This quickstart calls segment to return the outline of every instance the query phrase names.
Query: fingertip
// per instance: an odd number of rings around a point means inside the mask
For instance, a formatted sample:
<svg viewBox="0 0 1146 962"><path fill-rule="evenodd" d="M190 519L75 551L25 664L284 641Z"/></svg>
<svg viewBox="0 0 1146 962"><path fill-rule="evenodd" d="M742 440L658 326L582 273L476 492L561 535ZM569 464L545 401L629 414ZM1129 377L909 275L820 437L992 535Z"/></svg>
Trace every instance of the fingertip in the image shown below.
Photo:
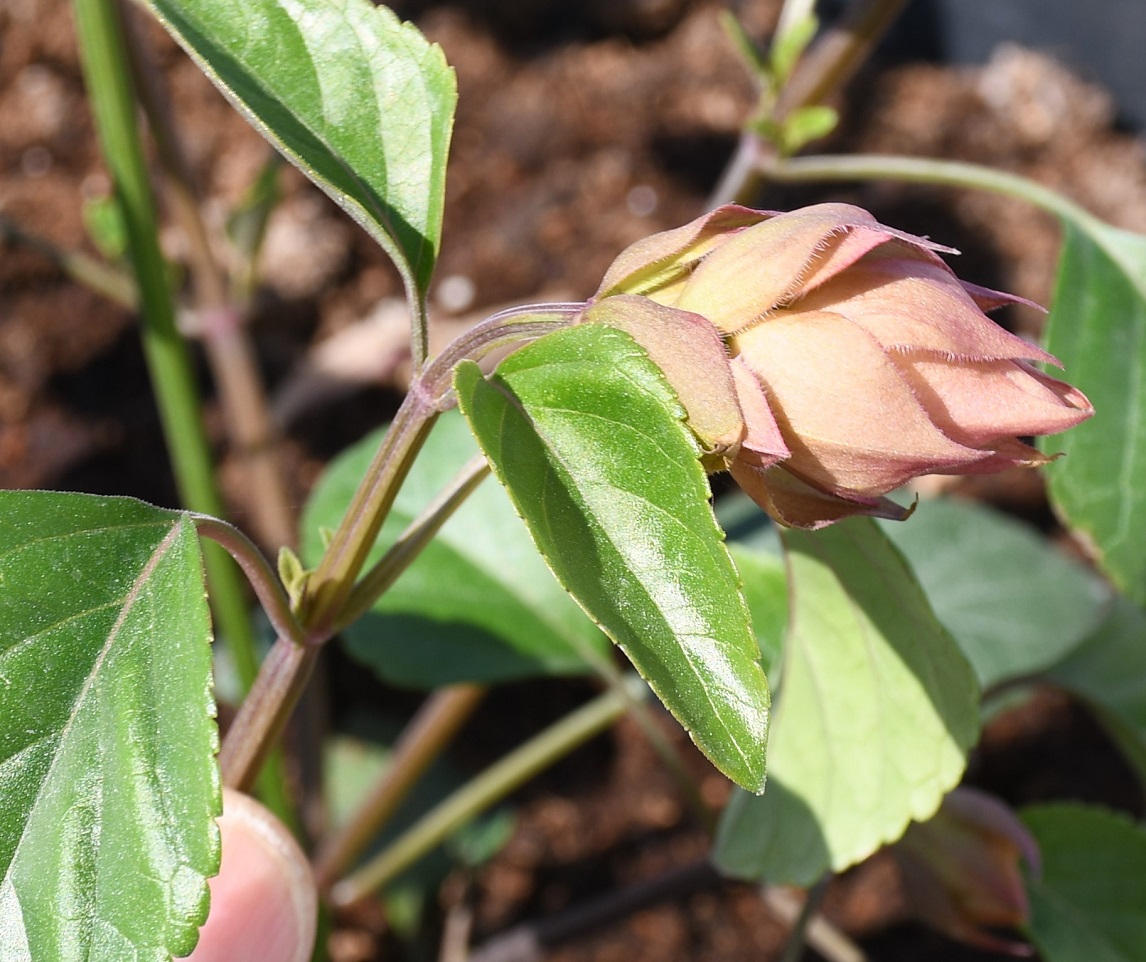
<svg viewBox="0 0 1146 962"><path fill-rule="evenodd" d="M195 951L188 958L189 962L230 962L254 958L267 962L308 962L314 947L318 897L308 861L292 836L277 818L258 802L240 792L224 789L224 815L218 820L223 843L220 873L209 881L212 905Z"/></svg>

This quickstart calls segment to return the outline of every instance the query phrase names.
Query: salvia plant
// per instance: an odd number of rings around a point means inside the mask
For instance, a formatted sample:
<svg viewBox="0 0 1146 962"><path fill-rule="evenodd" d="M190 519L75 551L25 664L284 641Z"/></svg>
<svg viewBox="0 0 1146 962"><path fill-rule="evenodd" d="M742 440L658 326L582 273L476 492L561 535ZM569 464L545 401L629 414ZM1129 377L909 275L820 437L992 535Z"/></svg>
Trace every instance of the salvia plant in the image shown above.
<svg viewBox="0 0 1146 962"><path fill-rule="evenodd" d="M490 315L436 354L429 351L426 300L439 248L456 81L440 49L386 9L361 0L140 0L247 119L382 246L397 267L408 299L414 379L389 428L338 458L312 494L297 531L269 520L260 540L284 548L273 561L223 518L136 125L141 104L162 149L163 124L127 66L134 57L114 0L74 0L85 74L133 279L120 294L142 313L142 338L184 507L162 508L123 498L37 491L0 491L0 961L168 959L194 950L220 860L221 787L259 795L280 820L298 829L278 743L322 649L336 636L388 681L434 690L369 799L313 850L319 904L342 906L370 896L541 768L630 711L646 726L658 699L738 791L714 822L713 862L726 876L820 892L823 881L890 845L918 915L956 939L1060 962L1146 959L1146 832L1127 816L1076 804L1048 804L1017 811L961 782L992 694L1054 684L1090 705L1137 773L1146 775L1146 425L1139 374L1146 362L1146 240L1102 223L1059 195L1012 175L964 164L891 157L794 155L837 122L826 102L900 4L866 3L851 24L820 38L808 3L788 2L769 51L760 52L731 18L727 26L759 84L760 100L708 213L621 250L587 302L531 304ZM781 213L747 207L761 180L905 179L1008 193L1058 215L1065 241L1043 347L1004 331L986 313L1018 299L958 280L942 247L838 202ZM362 855L489 684L560 671L595 673L604 693L432 808L370 860ZM964 475L1044 467L1054 508L1094 565L1067 558L1036 531L983 507L903 493L920 475ZM211 264L200 265L194 312L214 347L221 384L250 358L241 328L242 285L211 284ZM230 671L246 694L220 745L212 677L212 614ZM235 225L253 255L274 193L272 169ZM257 390L227 420L249 442L267 425ZM276 638L259 660L242 572ZM712 500L709 478L727 472L744 495ZM258 496L270 516L279 493L272 470Z"/></svg>

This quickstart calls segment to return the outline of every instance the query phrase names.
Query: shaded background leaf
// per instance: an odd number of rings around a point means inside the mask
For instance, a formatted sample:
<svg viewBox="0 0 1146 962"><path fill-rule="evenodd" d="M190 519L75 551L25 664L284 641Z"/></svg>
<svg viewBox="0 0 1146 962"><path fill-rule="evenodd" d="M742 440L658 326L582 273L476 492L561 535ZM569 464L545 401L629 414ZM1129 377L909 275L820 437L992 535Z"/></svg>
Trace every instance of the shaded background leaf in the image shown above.
<svg viewBox="0 0 1146 962"><path fill-rule="evenodd" d="M1118 598L1102 624L1079 646L1060 662L1046 671L1046 678L1082 700L1091 709L1134 767L1140 783L1146 787L1146 615L1139 606L1123 598Z"/></svg>
<svg viewBox="0 0 1146 962"><path fill-rule="evenodd" d="M1146 944L1146 830L1124 815L1093 807L1065 804L1028 807L1019 813L1039 844L1042 857L1042 876L1028 881L1032 917L1026 930L1045 962L1139 962Z"/></svg>
<svg viewBox="0 0 1146 962"><path fill-rule="evenodd" d="M197 537L188 516L128 499L71 494L0 491L0 498L0 776L0 956L8 960L164 960L190 952L207 909L206 877L217 871L219 850L213 817L220 805L213 700L210 689L210 629Z"/></svg>
<svg viewBox="0 0 1146 962"><path fill-rule="evenodd" d="M608 640L561 588L538 554L503 489L489 480L473 492L438 535L366 616L347 628L343 635L349 652L391 684L427 689L463 681L491 683L529 676L585 672L608 653ZM402 487L368 562L373 564L427 503L479 449L463 417L455 410L440 417ZM332 462L312 492L302 518L302 552L307 564L316 564L323 550L321 531L337 527L381 440L380 431L363 439Z"/></svg>
<svg viewBox="0 0 1146 962"><path fill-rule="evenodd" d="M1146 368L1146 237L1097 224L1084 229L1066 220L1056 288L1046 334L1047 348L1063 362L1067 378L1087 394L1097 412L1091 420L1042 442L1044 450L1067 455L1047 468L1051 497L1068 523L1091 543L1102 566L1118 586L1139 603L1146 603L1146 397L1140 372Z"/></svg>
<svg viewBox="0 0 1146 962"><path fill-rule="evenodd" d="M905 556L936 614L969 659L983 687L1046 669L1072 650L1101 623L1111 599L1111 591L1083 565L1066 557L1034 529L986 507L952 500L940 499L921 502L909 522L881 522L882 530Z"/></svg>
<svg viewBox="0 0 1146 962"><path fill-rule="evenodd" d="M763 786L769 695L739 581L708 502L709 490L694 438L681 421L682 411L662 375L630 337L612 328L586 324L551 334L506 357L488 381L473 363L459 367L455 384L459 401L487 457L559 581L617 643L709 758L737 783L756 791Z"/></svg>
<svg viewBox="0 0 1146 962"><path fill-rule="evenodd" d="M712 854L720 870L730 875L784 884L810 885L830 869L838 871L868 856L883 843L897 838L911 820L927 819L960 778L978 727L978 689L971 667L936 618L902 558L872 520L855 518L814 533L793 531L783 534L788 547L790 622L784 648L775 716L769 742L769 780L762 798L738 793L725 811Z"/></svg>
<svg viewBox="0 0 1146 962"><path fill-rule="evenodd" d="M428 42L412 24L403 24L391 11L364 0L297 0L289 5L270 0L143 0L190 55L253 125L377 240L395 261L410 291L425 295L437 254L441 230L446 162L456 100L456 80L439 47Z"/></svg>

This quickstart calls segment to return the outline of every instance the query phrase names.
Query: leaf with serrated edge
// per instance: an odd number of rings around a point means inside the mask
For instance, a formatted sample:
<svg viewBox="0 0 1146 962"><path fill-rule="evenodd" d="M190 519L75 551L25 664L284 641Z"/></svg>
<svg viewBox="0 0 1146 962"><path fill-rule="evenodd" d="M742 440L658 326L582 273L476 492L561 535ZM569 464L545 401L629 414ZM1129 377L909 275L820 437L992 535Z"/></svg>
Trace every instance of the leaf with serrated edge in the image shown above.
<svg viewBox="0 0 1146 962"><path fill-rule="evenodd" d="M727 874L783 884L811 885L829 869L838 871L870 855L882 844L898 838L911 820L927 819L962 775L966 753L978 733L978 689L969 664L936 619L900 555L870 519L853 519L817 532L785 532L789 568L790 620L769 750L769 783L763 798L739 793L725 810L713 854L717 864Z"/></svg>
<svg viewBox="0 0 1146 962"><path fill-rule="evenodd" d="M769 702L767 685L737 575L708 502L708 488L694 439L681 421L682 411L662 375L630 337L611 328L588 324L549 335L507 357L488 381L473 363L459 366L455 384L461 407L492 466L558 580L620 647L717 767L751 791L762 789Z"/></svg>
<svg viewBox="0 0 1146 962"><path fill-rule="evenodd" d="M1065 433L1041 441L1042 450L1066 455L1047 468L1051 498L1071 527L1090 541L1100 563L1114 581L1139 603L1146 603L1146 386L1141 373L1146 369L1146 237L1097 225L1088 225L1085 232L1069 221L1064 224L1064 241L1052 309L1047 324L1047 348L1060 359L1071 382L1085 392L1095 407L1095 417Z"/></svg>
<svg viewBox="0 0 1146 962"><path fill-rule="evenodd" d="M1075 804L1054 804L1028 807L1019 813L1040 847L1042 867L1039 877L1028 880L1032 917L1025 929L1045 962L1141 962L1146 941L1146 829L1123 814Z"/></svg>
<svg viewBox="0 0 1146 962"><path fill-rule="evenodd" d="M367 615L343 632L349 653L392 684L425 689L466 681L491 684L530 676L586 672L610 650L607 640L553 579L500 485L488 480L470 495L435 538ZM374 562L479 448L459 411L440 416L398 494L368 563ZM313 565L324 550L320 532L338 525L379 445L380 434L363 439L332 462L310 496L301 522L303 558Z"/></svg>
<svg viewBox="0 0 1146 962"><path fill-rule="evenodd" d="M456 99L456 80L439 47L429 43L413 25L402 23L389 9L359 0L142 0L242 114L273 144L373 236L394 259L411 294L426 294L440 241L446 164Z"/></svg>
<svg viewBox="0 0 1146 962"><path fill-rule="evenodd" d="M207 909L206 878L218 869L219 846L214 822L220 803L210 676L210 630L197 537L189 517L129 499L42 492L0 492L0 758L0 959L102 962L167 959L190 952Z"/></svg>

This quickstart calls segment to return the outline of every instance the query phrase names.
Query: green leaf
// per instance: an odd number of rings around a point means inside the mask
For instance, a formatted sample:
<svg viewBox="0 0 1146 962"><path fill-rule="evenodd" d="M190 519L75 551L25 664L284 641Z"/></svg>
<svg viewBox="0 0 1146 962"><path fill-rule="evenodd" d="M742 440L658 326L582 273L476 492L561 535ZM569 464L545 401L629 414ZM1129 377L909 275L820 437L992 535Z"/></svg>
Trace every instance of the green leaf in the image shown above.
<svg viewBox="0 0 1146 962"><path fill-rule="evenodd" d="M771 88L773 84L770 65L766 63L758 46L748 34L732 10L722 9L718 14L720 24L749 72L761 83Z"/></svg>
<svg viewBox="0 0 1146 962"><path fill-rule="evenodd" d="M1087 568L1063 555L1035 530L986 507L942 499L921 503L909 523L883 522L880 526L908 560L941 623L948 629L972 664L984 689L1006 679L1043 671L1081 643L1100 623L1110 602L1110 591Z"/></svg>
<svg viewBox="0 0 1146 962"><path fill-rule="evenodd" d="M206 877L218 870L219 846L213 819L220 805L210 674L210 631L197 537L188 516L127 499L41 492L0 492L0 798L0 958L40 962L162 960L191 951L207 909Z"/></svg>
<svg viewBox="0 0 1146 962"><path fill-rule="evenodd" d="M1087 394L1097 411L1091 420L1042 443L1045 451L1060 451L1066 456L1048 467L1051 497L1071 526L1090 541L1103 568L1124 591L1140 603L1146 603L1146 394L1142 373L1146 368L1146 237L1098 225L1089 225L1086 232L1067 220L1054 301L1047 328L1047 348L1063 362L1067 378Z"/></svg>
<svg viewBox="0 0 1146 962"><path fill-rule="evenodd" d="M789 24L782 34L775 37L770 54L771 70L776 86L781 88L790 77L800 57L814 38L820 24L814 13L810 13Z"/></svg>
<svg viewBox="0 0 1146 962"><path fill-rule="evenodd" d="M779 682L773 673L778 672L788 614L787 575L782 559L778 556L733 543L729 545L730 553L742 579L742 592L748 605L753 628L760 650L762 668L774 686Z"/></svg>
<svg viewBox="0 0 1146 962"><path fill-rule="evenodd" d="M763 797L737 794L724 813L713 853L719 869L732 876L808 886L829 870L840 871L901 835L911 820L927 820L964 772L965 754L978 734L978 692L972 669L934 615L900 555L870 519L852 519L815 533L786 531L791 609L778 697L769 744L769 781Z"/></svg>
<svg viewBox="0 0 1146 962"><path fill-rule="evenodd" d="M1056 804L1028 808L1019 813L1039 844L1042 856L1042 876L1028 881L1032 915L1027 932L1045 962L1140 962L1146 942L1146 830L1123 815L1082 805Z"/></svg>
<svg viewBox="0 0 1146 962"><path fill-rule="evenodd" d="M456 81L438 46L428 43L413 25L402 23L390 10L362 0L244 0L143 0L232 103L270 141L374 237L393 258L411 293L426 294L439 245L444 197L445 168L456 98Z"/></svg>
<svg viewBox="0 0 1146 962"><path fill-rule="evenodd" d="M368 615L343 632L349 652L392 684L427 689L463 681L494 683L528 676L585 672L608 654L608 641L554 580L505 494L498 484L484 483L467 500ZM368 563L374 562L478 449L464 419L456 410L440 417L402 487ZM303 557L315 565L324 548L320 531L337 527L381 440L380 432L361 441L334 460L310 496L302 521Z"/></svg>
<svg viewBox="0 0 1146 962"><path fill-rule="evenodd" d="M709 758L734 781L754 791L762 789L769 697L739 580L708 502L708 488L695 440L682 422L682 410L661 374L627 334L601 325L583 325L551 334L508 356L488 381L473 363L459 366L455 384L461 406L495 472L524 519L537 546L564 587L620 647Z"/></svg>
<svg viewBox="0 0 1146 962"><path fill-rule="evenodd" d="M1146 785L1146 632L1146 614L1134 603L1118 598L1104 623L1080 646L1048 671L1046 677L1085 702L1118 744L1134 767L1141 782Z"/></svg>
<svg viewBox="0 0 1146 962"><path fill-rule="evenodd" d="M814 140L825 137L835 129L839 121L839 114L835 109L827 106L808 106L795 111L785 117L782 122L781 145L786 155L795 153Z"/></svg>

